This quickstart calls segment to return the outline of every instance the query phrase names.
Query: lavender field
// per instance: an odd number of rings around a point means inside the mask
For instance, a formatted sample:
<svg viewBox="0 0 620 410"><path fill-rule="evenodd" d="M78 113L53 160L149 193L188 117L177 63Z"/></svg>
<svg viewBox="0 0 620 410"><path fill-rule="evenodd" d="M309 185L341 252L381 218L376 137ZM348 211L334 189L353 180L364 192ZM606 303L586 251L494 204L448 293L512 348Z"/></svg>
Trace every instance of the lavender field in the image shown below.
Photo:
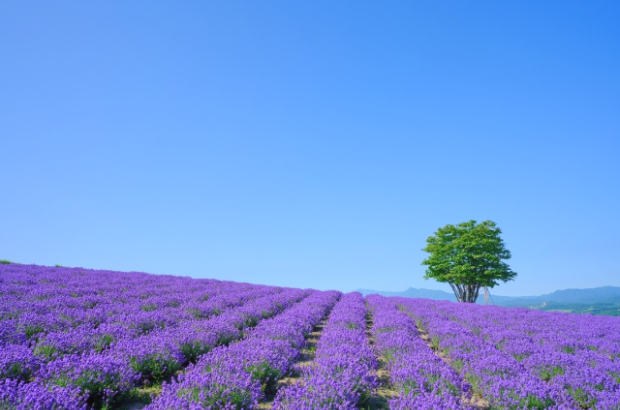
<svg viewBox="0 0 620 410"><path fill-rule="evenodd" d="M381 296L265 286L213 280L68 268L8 264L0 266L0 409L274 409L283 410L338 409L620 409L620 318L580 315Z"/></svg>

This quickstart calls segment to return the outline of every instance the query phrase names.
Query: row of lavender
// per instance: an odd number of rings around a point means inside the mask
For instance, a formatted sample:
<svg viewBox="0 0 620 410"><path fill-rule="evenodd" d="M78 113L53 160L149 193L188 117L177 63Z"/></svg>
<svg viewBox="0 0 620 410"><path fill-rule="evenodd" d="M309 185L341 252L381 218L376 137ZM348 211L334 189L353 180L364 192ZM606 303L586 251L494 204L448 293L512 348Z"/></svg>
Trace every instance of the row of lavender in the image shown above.
<svg viewBox="0 0 620 410"><path fill-rule="evenodd" d="M305 343L305 337L317 325L340 296L339 292L332 291L313 294L292 308L273 318L262 322L250 332L244 340L229 346L222 346L205 355L182 375L164 386L163 392L148 409L153 410L194 409L255 409L263 398L265 391L274 387L277 380L288 374Z"/></svg>
<svg viewBox="0 0 620 410"><path fill-rule="evenodd" d="M378 388L376 374L377 361L366 334L366 321L369 313L365 305L363 297L358 293L351 293L343 296L330 315L317 344L316 357L311 365L303 368L301 382L280 390L273 404L274 409L283 410L338 409L344 410L357 409Z"/></svg>
<svg viewBox="0 0 620 410"><path fill-rule="evenodd" d="M122 324L136 335L145 334L156 328L171 326L188 319L204 319L220 312L224 309L242 304L251 298L278 292L277 288L208 280L192 280L188 278L162 277L137 273L127 274L117 272L87 271L81 269L49 268L20 265L2 265L0 279L0 318L3 322L1 340L12 343L21 343L29 341L38 341L49 333L63 332L76 327L88 333L94 326Z"/></svg>
<svg viewBox="0 0 620 410"><path fill-rule="evenodd" d="M394 389L398 391L398 396L389 402L390 409L399 410L417 409L422 410L455 410L468 408L465 402L470 398L470 390L468 384L464 382L460 375L436 354L420 336L415 323L409 315L399 309L398 300L370 294L367 298L368 304L372 311L373 319L373 326L372 331L377 351L385 360L391 383Z"/></svg>
<svg viewBox="0 0 620 410"><path fill-rule="evenodd" d="M137 386L162 380L216 347L242 337L244 331L261 321L288 309L301 300L318 292L204 280L111 272L101 272L16 265L0 266L0 408L71 408L101 407L109 404L119 395Z"/></svg>
<svg viewBox="0 0 620 410"><path fill-rule="evenodd" d="M508 309L490 306L466 305L420 299L396 298L396 302L416 319L421 327L427 331L434 348L447 356L451 363L470 384L474 392L495 409L579 409L620 410L620 322L617 318L544 312L522 309Z"/></svg>

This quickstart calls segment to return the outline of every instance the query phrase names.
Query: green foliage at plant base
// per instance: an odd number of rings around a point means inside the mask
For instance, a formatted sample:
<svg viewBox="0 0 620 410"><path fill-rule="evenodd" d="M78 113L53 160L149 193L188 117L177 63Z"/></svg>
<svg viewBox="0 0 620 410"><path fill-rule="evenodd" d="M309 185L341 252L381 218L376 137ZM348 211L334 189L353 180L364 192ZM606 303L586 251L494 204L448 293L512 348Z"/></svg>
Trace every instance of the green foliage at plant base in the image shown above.
<svg viewBox="0 0 620 410"><path fill-rule="evenodd" d="M168 377L173 375L176 371L180 369L180 364L174 359L158 353L152 353L140 358L132 357L130 360L130 365L133 370L142 374L142 376L157 383L161 382Z"/></svg>

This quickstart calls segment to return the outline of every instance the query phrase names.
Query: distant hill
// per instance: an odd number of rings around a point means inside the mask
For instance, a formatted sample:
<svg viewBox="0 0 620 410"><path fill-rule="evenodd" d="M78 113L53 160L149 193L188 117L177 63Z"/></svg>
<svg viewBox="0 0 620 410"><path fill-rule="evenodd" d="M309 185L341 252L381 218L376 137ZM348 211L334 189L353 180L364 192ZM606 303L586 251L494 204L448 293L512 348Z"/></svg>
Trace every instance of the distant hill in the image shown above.
<svg viewBox="0 0 620 410"><path fill-rule="evenodd" d="M573 289L559 290L548 294L537 296L525 296L515 297L495 295L491 292L491 296L494 304L507 307L526 307L544 310L564 311L578 313L590 313L620 316L620 287L605 286L596 288L584 289ZM364 289L356 290L364 295L373 294L379 294L385 296L396 296L414 298L424 298L436 300L443 300L456 301L454 294L439 290L409 288L402 292L387 292ZM483 297L479 296L477 303L483 303Z"/></svg>
<svg viewBox="0 0 620 410"><path fill-rule="evenodd" d="M607 287L602 287L586 289L572 289L560 290L547 294L539 296L513 297L493 296L494 301L498 304L502 305L519 306L554 303L567 304L582 304L605 303L620 303L620 287L605 286Z"/></svg>

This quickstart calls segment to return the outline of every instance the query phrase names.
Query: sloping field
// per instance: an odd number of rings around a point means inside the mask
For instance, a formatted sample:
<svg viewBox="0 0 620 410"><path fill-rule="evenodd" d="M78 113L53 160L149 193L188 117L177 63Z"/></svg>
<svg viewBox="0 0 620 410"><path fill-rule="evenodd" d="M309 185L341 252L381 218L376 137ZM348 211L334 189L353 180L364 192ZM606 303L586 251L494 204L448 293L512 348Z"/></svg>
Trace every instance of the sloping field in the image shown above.
<svg viewBox="0 0 620 410"><path fill-rule="evenodd" d="M180 277L10 264L0 266L0 409L270 409L289 410L322 409L620 409L620 319L612 317L563 314L426 300L325 292Z"/></svg>

